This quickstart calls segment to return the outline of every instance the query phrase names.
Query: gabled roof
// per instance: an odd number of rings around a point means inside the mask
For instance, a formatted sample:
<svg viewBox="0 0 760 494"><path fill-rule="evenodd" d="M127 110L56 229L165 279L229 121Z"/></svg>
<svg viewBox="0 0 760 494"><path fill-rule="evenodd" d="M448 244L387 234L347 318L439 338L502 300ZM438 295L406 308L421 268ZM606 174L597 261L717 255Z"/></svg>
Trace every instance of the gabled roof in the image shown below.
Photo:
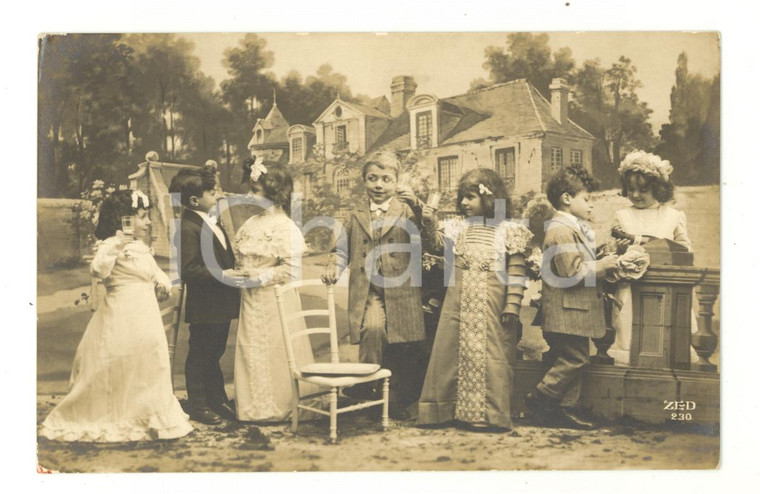
<svg viewBox="0 0 760 494"><path fill-rule="evenodd" d="M441 109L452 117L441 120L440 139L439 146L483 139L491 137L516 136L534 133L555 133L585 139L595 139L592 135L570 120L563 126L551 116L551 105L534 86L524 79L519 79L473 92L438 100ZM406 111L395 119L374 145L373 149L383 146L398 150L410 148L410 128L409 115Z"/></svg>
<svg viewBox="0 0 760 494"><path fill-rule="evenodd" d="M444 137L443 145L489 137L526 134L534 132L549 132L563 134L581 138L593 139L592 135L568 119L568 124L562 125L551 116L551 105L534 86L524 79L519 79L471 93L452 97L444 100L459 107L468 108L487 117L463 129L455 131Z"/></svg>
<svg viewBox="0 0 760 494"><path fill-rule="evenodd" d="M321 121L325 115L327 115L336 104L340 104L353 110L364 114L370 116L387 119L392 119L389 115L383 113L375 108L359 103L348 102L337 98L315 119L314 123Z"/></svg>

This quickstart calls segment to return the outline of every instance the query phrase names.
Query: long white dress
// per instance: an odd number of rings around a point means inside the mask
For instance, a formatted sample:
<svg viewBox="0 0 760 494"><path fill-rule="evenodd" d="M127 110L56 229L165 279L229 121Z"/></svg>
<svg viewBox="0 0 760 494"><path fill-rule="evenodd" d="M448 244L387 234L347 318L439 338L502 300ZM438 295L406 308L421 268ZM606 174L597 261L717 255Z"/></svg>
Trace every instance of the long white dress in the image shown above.
<svg viewBox="0 0 760 494"><path fill-rule="evenodd" d="M237 267L248 272L252 276L262 275L267 280L261 287L243 288L242 293L235 355L234 382L237 418L243 421L283 421L290 417L292 389L289 368L273 286L300 278L301 262L306 246L300 230L281 209L276 208L249 218L237 232L234 245ZM301 366L312 363L314 359L311 347L305 338L298 338L292 342L297 365ZM285 301L289 311L296 312L301 310L301 301L295 292L289 292L290 297ZM304 327L303 319L290 322L291 331ZM316 388L301 385L301 396L315 392Z"/></svg>
<svg viewBox="0 0 760 494"><path fill-rule="evenodd" d="M620 225L625 232L634 235L646 235L675 241L691 251L691 244L687 234L685 213L668 205L655 202L650 208L640 209L633 206L616 211L616 225ZM608 355L615 359L615 364L626 366L630 364L630 348L631 344L633 315L632 308L632 295L630 283L620 281L616 291L616 298L622 307L615 306L613 310L613 326L616 331L616 338L614 343L608 351ZM695 317L692 310L692 333L697 330ZM691 360L696 361L698 357L692 347L691 352Z"/></svg>
<svg viewBox="0 0 760 494"><path fill-rule="evenodd" d="M87 327L76 352L72 370L70 392L48 416L39 428L39 435L53 440L99 442L115 442L178 438L191 432L192 428L172 390L167 342L155 292L156 282L170 290L172 284L156 263L147 246L141 241L132 242L124 251L118 249L116 236L101 243L91 264L91 274L105 285L105 293Z"/></svg>

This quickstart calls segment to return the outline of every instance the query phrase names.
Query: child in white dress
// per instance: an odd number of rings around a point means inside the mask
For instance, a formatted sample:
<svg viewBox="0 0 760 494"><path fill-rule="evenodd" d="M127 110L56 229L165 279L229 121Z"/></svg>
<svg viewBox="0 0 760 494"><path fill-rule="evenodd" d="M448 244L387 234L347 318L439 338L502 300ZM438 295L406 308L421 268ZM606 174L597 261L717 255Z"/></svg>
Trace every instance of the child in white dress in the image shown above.
<svg viewBox="0 0 760 494"><path fill-rule="evenodd" d="M277 422L287 420L290 416L293 389L274 290L276 284L287 283L300 278L302 257L307 248L299 227L289 218L293 182L289 173L281 166L256 163L247 171L252 200L266 208L247 220L236 234L234 245L237 269L249 279L242 293L235 354L234 379L237 418L242 421L265 422ZM307 339L299 338L293 341L293 349L298 365L307 365L315 360ZM293 292L289 292L285 303L291 312L301 311L301 299ZM300 392L302 396L317 392L318 388L311 385L301 385ZM306 329L302 319L291 322L291 330Z"/></svg>
<svg viewBox="0 0 760 494"><path fill-rule="evenodd" d="M38 434L48 439L66 441L113 442L179 438L193 430L173 392L170 371L168 347L158 303L168 298L172 283L157 265L147 245L141 239L150 223L147 212L148 199L142 192L116 191L102 202L96 236L102 240L90 267L91 274L105 286L105 293L86 329L77 350L72 369L70 392L42 423ZM134 234L130 236L121 231L123 216L134 216Z"/></svg>
<svg viewBox="0 0 760 494"><path fill-rule="evenodd" d="M632 206L617 211L613 230L621 231L634 237L634 241L623 239L616 240L620 246L625 247L633 243L644 244L654 238L666 239L674 241L691 251L691 243L687 234L685 214L667 204L673 199L674 187L670 180L672 168L669 162L655 155L641 151L635 151L626 156L618 170L621 177L621 194L632 202ZM615 297L619 304L613 308L613 326L616 331L616 340L607 353L615 359L616 365L629 366L632 324L632 299L630 283L620 281L618 285ZM692 321L692 332L696 331L696 323ZM692 360L696 360L696 354L692 348Z"/></svg>

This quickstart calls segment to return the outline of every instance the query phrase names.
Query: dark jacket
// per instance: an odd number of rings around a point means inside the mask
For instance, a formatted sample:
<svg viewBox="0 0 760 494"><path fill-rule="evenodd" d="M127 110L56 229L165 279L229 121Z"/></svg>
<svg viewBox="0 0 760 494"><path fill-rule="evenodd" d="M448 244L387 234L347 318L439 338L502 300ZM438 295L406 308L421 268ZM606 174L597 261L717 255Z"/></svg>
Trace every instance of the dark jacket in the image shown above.
<svg viewBox="0 0 760 494"><path fill-rule="evenodd" d="M207 324L227 322L238 317L240 304L240 290L221 283L222 271L236 267L231 241L222 227L227 245L226 250L221 244L212 230L195 211L185 210L181 219L180 248L181 265L179 274L186 286L187 296L185 310L185 321L192 324ZM216 267L211 261L207 264L204 260L200 242L208 238L212 239L214 257L216 261Z"/></svg>

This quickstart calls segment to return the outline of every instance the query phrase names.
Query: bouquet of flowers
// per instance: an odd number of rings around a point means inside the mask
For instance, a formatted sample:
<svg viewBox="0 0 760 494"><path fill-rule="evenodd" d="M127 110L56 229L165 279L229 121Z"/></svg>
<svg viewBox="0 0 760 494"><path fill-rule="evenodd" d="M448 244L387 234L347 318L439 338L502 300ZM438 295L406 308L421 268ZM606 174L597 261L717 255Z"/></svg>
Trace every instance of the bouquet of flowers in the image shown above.
<svg viewBox="0 0 760 494"><path fill-rule="evenodd" d="M632 245L627 248L625 253L618 257L617 262L617 268L612 274L615 281L622 280L636 280L642 277L650 263L650 258L648 253L640 245Z"/></svg>
<svg viewBox="0 0 760 494"><path fill-rule="evenodd" d="M532 280L535 281L540 279L542 262L543 262L543 258L541 249L537 247L533 247L533 248L529 255L526 259L526 265L528 277Z"/></svg>
<svg viewBox="0 0 760 494"><path fill-rule="evenodd" d="M443 269L443 257L425 252L423 252L422 259L422 266L425 271L429 271L435 267Z"/></svg>

